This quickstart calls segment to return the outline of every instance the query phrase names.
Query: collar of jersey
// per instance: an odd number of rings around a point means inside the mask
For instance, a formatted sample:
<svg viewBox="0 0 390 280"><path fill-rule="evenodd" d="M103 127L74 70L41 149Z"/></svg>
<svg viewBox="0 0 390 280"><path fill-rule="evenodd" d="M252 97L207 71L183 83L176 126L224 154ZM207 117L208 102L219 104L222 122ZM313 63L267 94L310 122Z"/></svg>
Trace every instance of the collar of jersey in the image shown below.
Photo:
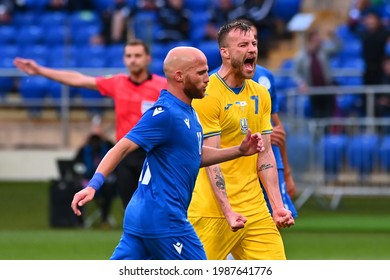
<svg viewBox="0 0 390 280"><path fill-rule="evenodd" d="M241 93L245 87L246 85L246 81L245 79L243 85L238 93L235 92L231 87L227 85L223 78L220 76L218 72L215 73L217 78L223 83L228 90L237 95Z"/></svg>

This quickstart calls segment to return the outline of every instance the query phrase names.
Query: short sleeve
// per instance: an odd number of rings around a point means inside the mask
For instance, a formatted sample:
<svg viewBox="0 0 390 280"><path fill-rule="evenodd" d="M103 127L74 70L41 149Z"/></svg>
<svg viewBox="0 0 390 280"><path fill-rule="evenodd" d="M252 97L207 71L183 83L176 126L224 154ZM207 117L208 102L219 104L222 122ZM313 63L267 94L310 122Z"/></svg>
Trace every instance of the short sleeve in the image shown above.
<svg viewBox="0 0 390 280"><path fill-rule="evenodd" d="M156 146L164 143L168 139L171 123L171 115L170 111L166 108L161 106L156 106L158 107L153 107L145 112L139 121L131 131L127 133L126 138L134 142L143 148L147 153L151 150Z"/></svg>
<svg viewBox="0 0 390 280"><path fill-rule="evenodd" d="M105 96L109 96L113 97L115 95L115 91L114 89L118 83L118 76L114 75L110 75L106 76L96 77L96 81L98 89L101 94Z"/></svg>

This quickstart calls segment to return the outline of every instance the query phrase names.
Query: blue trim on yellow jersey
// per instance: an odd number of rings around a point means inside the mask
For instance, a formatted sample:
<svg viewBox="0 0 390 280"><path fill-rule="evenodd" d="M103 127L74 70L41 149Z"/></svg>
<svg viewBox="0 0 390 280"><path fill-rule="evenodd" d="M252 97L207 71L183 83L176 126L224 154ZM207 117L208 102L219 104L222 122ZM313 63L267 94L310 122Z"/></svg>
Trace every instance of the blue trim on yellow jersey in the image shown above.
<svg viewBox="0 0 390 280"><path fill-rule="evenodd" d="M232 92L237 95L241 93L245 88L246 84L246 83L245 79L243 85L238 93L232 89L229 85L227 85L223 78L220 76L218 72L215 73L215 74L217 78L221 81L224 86Z"/></svg>

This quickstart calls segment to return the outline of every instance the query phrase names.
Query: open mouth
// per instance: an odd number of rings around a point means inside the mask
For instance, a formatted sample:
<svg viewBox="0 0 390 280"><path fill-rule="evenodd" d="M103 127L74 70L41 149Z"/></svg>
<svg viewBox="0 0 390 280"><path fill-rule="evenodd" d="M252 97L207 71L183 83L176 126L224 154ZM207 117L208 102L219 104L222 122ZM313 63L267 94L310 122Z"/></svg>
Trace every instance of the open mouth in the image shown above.
<svg viewBox="0 0 390 280"><path fill-rule="evenodd" d="M247 69L249 71L253 71L254 69L255 59L253 58L248 58L244 61L244 65L245 69Z"/></svg>

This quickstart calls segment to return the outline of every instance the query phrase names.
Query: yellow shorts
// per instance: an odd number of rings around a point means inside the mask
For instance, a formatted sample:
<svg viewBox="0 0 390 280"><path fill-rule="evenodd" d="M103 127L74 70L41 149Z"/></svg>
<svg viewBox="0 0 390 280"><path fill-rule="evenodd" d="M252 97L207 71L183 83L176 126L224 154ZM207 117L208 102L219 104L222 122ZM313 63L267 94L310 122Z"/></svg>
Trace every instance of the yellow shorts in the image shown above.
<svg viewBox="0 0 390 280"><path fill-rule="evenodd" d="M236 260L285 260L286 258L282 238L279 231L270 215L257 214L248 217L244 228L234 233L230 228L225 218L195 217L189 217L189 220L194 227L204 247L208 259L213 260L225 260L230 252Z"/></svg>

